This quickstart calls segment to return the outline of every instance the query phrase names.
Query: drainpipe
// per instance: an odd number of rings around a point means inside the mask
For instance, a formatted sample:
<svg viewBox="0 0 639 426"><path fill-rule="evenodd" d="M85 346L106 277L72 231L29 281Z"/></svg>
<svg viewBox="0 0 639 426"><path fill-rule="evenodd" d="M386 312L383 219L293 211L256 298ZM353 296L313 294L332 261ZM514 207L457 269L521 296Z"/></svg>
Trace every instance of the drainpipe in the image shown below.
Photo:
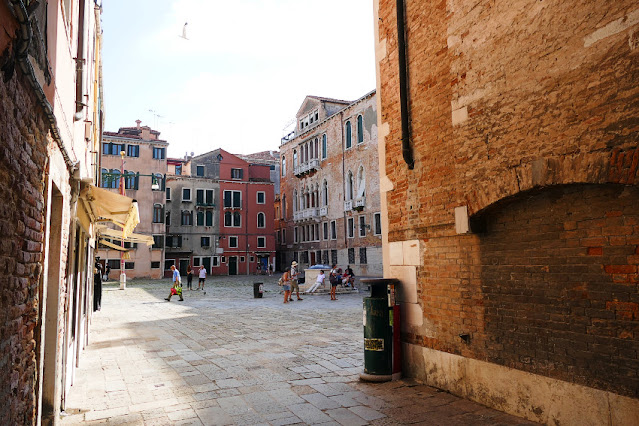
<svg viewBox="0 0 639 426"><path fill-rule="evenodd" d="M404 160L411 171L414 167L413 149L411 143L410 124L409 95L407 86L408 74L408 67L406 59L405 23L404 8L404 0L396 0L397 18L398 46L399 79L400 87L400 108L402 135L402 152Z"/></svg>
<svg viewBox="0 0 639 426"><path fill-rule="evenodd" d="M343 193L343 198L342 209L344 209L344 203L346 200L346 192L345 169L345 144L344 133L343 112L340 112L341 134L342 161L342 171ZM344 243L348 252L348 246L347 241L348 243L347 232L347 215L345 210L343 210L344 224Z"/></svg>
<svg viewBox="0 0 639 426"><path fill-rule="evenodd" d="M27 78L35 93L37 99L44 110L47 119L49 123L52 136L61 152L68 169L72 173L76 166L74 162L71 160L62 140L53 109L37 79L32 65L28 57L28 50L32 35L28 12L22 0L10 0L16 18L19 24L19 39L17 40L16 59L20 68Z"/></svg>

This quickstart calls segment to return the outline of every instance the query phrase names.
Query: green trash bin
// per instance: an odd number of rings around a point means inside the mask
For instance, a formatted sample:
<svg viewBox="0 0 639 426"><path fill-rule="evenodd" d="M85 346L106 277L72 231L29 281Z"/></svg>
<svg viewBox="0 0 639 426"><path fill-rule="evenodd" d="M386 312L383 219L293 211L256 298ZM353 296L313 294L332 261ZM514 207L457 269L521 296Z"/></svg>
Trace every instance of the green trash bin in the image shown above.
<svg viewBox="0 0 639 426"><path fill-rule="evenodd" d="M401 378L401 364L399 348L399 307L395 302L395 290L399 280L393 279L368 279L361 281L371 286L371 296L363 299L364 317L363 321L364 335L364 371L360 376L361 380L381 382Z"/></svg>

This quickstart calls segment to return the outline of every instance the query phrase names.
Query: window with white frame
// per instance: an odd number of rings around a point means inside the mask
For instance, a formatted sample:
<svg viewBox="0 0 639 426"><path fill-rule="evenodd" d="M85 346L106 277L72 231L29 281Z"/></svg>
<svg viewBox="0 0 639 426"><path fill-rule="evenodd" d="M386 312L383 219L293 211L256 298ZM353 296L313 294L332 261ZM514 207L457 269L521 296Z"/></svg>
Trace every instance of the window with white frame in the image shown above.
<svg viewBox="0 0 639 426"><path fill-rule="evenodd" d="M238 246L238 237L236 236L229 236L228 239L229 248L237 248Z"/></svg>
<svg viewBox="0 0 639 426"><path fill-rule="evenodd" d="M286 157L284 156L282 156L281 165L281 175L282 177L286 176Z"/></svg>
<svg viewBox="0 0 639 426"><path fill-rule="evenodd" d="M204 165L197 165L196 168L196 176L201 177L205 176L204 175L205 168Z"/></svg>
<svg viewBox="0 0 639 426"><path fill-rule="evenodd" d="M181 213L181 225L184 226L189 226L193 225L193 212L191 211L183 210Z"/></svg>
<svg viewBox="0 0 639 426"><path fill-rule="evenodd" d="M231 170L231 179L242 179L243 177L243 169L233 168Z"/></svg>
<svg viewBox="0 0 639 426"><path fill-rule="evenodd" d="M242 202L241 195L242 195L241 191L225 190L224 193L224 208L241 208Z"/></svg>
<svg viewBox="0 0 639 426"><path fill-rule="evenodd" d="M361 237L365 237L366 235L366 230L365 215L364 217L363 215L358 217L359 223L359 236Z"/></svg>
<svg viewBox="0 0 639 426"><path fill-rule="evenodd" d="M298 227L295 227L294 230L294 243L297 243L298 241Z"/></svg>
<svg viewBox="0 0 639 426"><path fill-rule="evenodd" d="M226 211L224 214L224 226L227 227L241 227L241 215L240 213L236 211L237 212Z"/></svg>
<svg viewBox="0 0 639 426"><path fill-rule="evenodd" d="M168 187L166 189L166 201L171 201L171 189L172 188Z"/></svg>
<svg viewBox="0 0 639 426"><path fill-rule="evenodd" d="M352 146L352 129L351 122L347 120L345 127L346 140L345 141L345 149L350 149Z"/></svg>
<svg viewBox="0 0 639 426"><path fill-rule="evenodd" d="M265 215L263 212L259 212L257 215L257 227L260 228L265 228L265 224L266 220Z"/></svg>
<svg viewBox="0 0 639 426"><path fill-rule="evenodd" d="M257 199L257 204L265 204L265 192L263 191L259 191L256 193Z"/></svg>
<svg viewBox="0 0 639 426"><path fill-rule="evenodd" d="M164 219L164 206L161 204L154 204L153 209L153 223L163 223Z"/></svg>
<svg viewBox="0 0 639 426"><path fill-rule="evenodd" d="M321 149L322 155L322 159L326 159L327 157L327 136L328 135L324 134L322 136L322 145Z"/></svg>
<svg viewBox="0 0 639 426"><path fill-rule="evenodd" d="M265 248L266 246L266 237L257 237L257 247L260 248Z"/></svg>
<svg viewBox="0 0 639 426"><path fill-rule="evenodd" d="M376 235L380 235L381 233L381 213L375 213L374 216L374 234Z"/></svg>
<svg viewBox="0 0 639 426"><path fill-rule="evenodd" d="M336 226L336 221L332 221L330 222L331 234L331 240L333 240L337 239Z"/></svg>
<svg viewBox="0 0 639 426"><path fill-rule="evenodd" d="M362 115L358 115L357 120L357 143L359 144L363 142L364 131L363 128L363 117Z"/></svg>
<svg viewBox="0 0 639 426"><path fill-rule="evenodd" d="M210 237L208 236L205 236L201 237L201 247L210 247Z"/></svg>
<svg viewBox="0 0 639 426"><path fill-rule="evenodd" d="M347 234L348 238L354 238L354 218L350 217L352 218L348 218L347 223Z"/></svg>
<svg viewBox="0 0 639 426"><path fill-rule="evenodd" d="M329 234L328 229L328 222L323 222L322 227L323 225L323 238L324 240L328 240Z"/></svg>
<svg viewBox="0 0 639 426"><path fill-rule="evenodd" d="M212 259L212 266L215 267L219 266L219 257L217 256L213 256Z"/></svg>
<svg viewBox="0 0 639 426"><path fill-rule="evenodd" d="M191 200L191 189L189 188L183 188L182 191L182 201L190 202Z"/></svg>

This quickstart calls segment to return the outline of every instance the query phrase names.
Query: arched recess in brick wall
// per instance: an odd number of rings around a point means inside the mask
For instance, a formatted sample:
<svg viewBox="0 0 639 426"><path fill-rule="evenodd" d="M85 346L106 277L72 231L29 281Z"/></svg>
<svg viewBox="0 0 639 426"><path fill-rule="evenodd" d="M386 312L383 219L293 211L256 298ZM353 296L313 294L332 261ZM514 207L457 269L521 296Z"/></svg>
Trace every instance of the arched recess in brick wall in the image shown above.
<svg viewBox="0 0 639 426"><path fill-rule="evenodd" d="M473 189L465 195L469 213L474 214L501 200L532 189L554 185L571 184L601 184L612 183L632 185L639 185L639 148L635 146L627 148L584 153L557 157L540 158L491 172L491 179L470 175L471 181L464 186Z"/></svg>
<svg viewBox="0 0 639 426"><path fill-rule="evenodd" d="M475 304L478 329L469 348L475 351L473 356L508 367L637 398L639 393L639 187L632 185L609 184L554 185L524 192L487 208L473 218L477 246L470 257L473 292L481 294L481 302Z"/></svg>

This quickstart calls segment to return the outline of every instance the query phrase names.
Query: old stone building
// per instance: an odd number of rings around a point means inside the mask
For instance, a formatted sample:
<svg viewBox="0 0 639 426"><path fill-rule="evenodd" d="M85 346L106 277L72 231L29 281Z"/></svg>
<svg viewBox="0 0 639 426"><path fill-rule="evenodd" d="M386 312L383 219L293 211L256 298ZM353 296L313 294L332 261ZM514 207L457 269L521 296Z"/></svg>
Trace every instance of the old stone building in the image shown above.
<svg viewBox="0 0 639 426"><path fill-rule="evenodd" d="M86 346L93 308L96 223L104 221L115 221L124 225L128 233L135 226L135 203L124 196L106 200L105 191L96 187L99 165L99 152L103 118L102 106L100 5L95 2L83 0L28 2L16 1L0 2L0 193L3 201L0 210L0 397L0 425L54 424L65 404L66 396L74 380L75 368L82 363L81 351ZM116 213L113 203L124 210Z"/></svg>
<svg viewBox="0 0 639 426"><path fill-rule="evenodd" d="M189 264L196 267L202 265L213 275L240 275L257 273L258 269L265 270L275 257L274 216L273 209L274 185L271 179L271 168L259 154L244 156L255 161L247 161L220 148L201 155L169 160L169 172L167 176L167 223L165 275L169 273L168 268L175 263L183 276Z"/></svg>
<svg viewBox="0 0 639 426"><path fill-rule="evenodd" d="M352 102L312 96L307 96L296 115L296 130L282 140L280 153L281 161L281 184L278 210L279 216L277 235L278 249L278 265L283 268L295 260L305 267L315 264L338 264L343 268L350 264L356 275L382 276L381 251L381 223L378 174L376 97L375 90Z"/></svg>
<svg viewBox="0 0 639 426"><path fill-rule="evenodd" d="M165 205L164 179L168 169L166 152L170 143L159 138L160 132L152 129L148 126L142 126L140 120L136 120L136 127L120 127L118 132L104 132L101 153L101 173L100 182L101 186L117 193L121 193L121 185L124 185L124 194L138 202L140 222L136 228L136 234L141 237L153 238L153 245L149 246L138 237L139 242L125 242L126 255L121 259L120 241L114 241L110 245L111 239L105 238L107 242L100 245L99 255L103 264L110 266L111 274L108 279L119 280L121 272L121 260L124 260L124 271L127 278L139 278L143 277L160 278L164 275L162 267L164 263Z"/></svg>
<svg viewBox="0 0 639 426"><path fill-rule="evenodd" d="M635 424L639 416L639 175L639 41L639 8L635 1L600 2L575 0L560 2L523 0L483 2L461 0L437 2L375 0L379 142L385 275L401 279L403 362L405 374L481 403L546 424Z"/></svg>

